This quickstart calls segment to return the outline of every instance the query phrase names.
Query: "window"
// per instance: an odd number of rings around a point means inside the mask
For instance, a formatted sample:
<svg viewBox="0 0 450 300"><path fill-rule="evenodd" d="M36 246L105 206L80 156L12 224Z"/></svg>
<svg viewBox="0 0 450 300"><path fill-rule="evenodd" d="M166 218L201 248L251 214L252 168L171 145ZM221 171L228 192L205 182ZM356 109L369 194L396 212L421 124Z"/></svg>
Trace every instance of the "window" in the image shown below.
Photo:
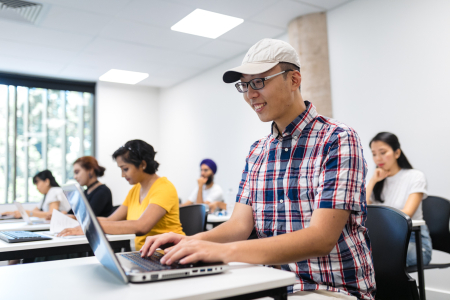
<svg viewBox="0 0 450 300"><path fill-rule="evenodd" d="M34 78L21 76L0 74L0 204L16 202L30 202L41 201L43 197L33 185L32 179L35 174L43 170L48 169L52 172L59 184L63 184L68 180L73 178L72 163L79 157L87 155L94 155L94 98L95 84L89 83L75 84L71 82L38 79L33 82Z"/></svg>

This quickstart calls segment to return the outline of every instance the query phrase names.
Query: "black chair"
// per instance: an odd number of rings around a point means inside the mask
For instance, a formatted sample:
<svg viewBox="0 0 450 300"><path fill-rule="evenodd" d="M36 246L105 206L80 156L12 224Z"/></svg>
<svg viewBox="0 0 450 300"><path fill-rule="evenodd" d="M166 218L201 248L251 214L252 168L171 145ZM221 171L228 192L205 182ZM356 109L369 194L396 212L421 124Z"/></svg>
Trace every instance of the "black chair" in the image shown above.
<svg viewBox="0 0 450 300"><path fill-rule="evenodd" d="M109 216L113 214L120 206L121 205L116 205L118 206L113 206L109 214Z"/></svg>
<svg viewBox="0 0 450 300"><path fill-rule="evenodd" d="M187 206L180 207L180 221L182 225L184 233L189 236L202 232L206 230L206 225L208 212L203 204L195 204Z"/></svg>
<svg viewBox="0 0 450 300"><path fill-rule="evenodd" d="M416 282L406 271L406 262L407 250L412 228L412 222L409 216L399 210L389 207L373 205L368 205L368 209L366 225L371 243L374 264L376 285L377 289L376 294L376 299L383 300L419 300L419 295Z"/></svg>
<svg viewBox="0 0 450 300"><path fill-rule="evenodd" d="M429 229L432 242L433 249L445 252L450 254L450 233L449 229L450 219L450 201L440 197L434 196L428 196L422 203L423 217ZM450 262L445 264L434 264L424 265L424 269L441 269L450 267ZM417 266L412 266L407 268L408 272L417 272Z"/></svg>

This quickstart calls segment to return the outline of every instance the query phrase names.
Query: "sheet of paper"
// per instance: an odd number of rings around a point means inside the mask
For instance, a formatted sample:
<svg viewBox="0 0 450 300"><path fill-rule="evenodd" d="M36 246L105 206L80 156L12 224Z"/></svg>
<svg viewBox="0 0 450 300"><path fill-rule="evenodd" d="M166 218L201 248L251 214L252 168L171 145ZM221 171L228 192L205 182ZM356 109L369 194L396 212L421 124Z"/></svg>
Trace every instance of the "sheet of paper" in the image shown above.
<svg viewBox="0 0 450 300"><path fill-rule="evenodd" d="M53 210L52 216L50 224L50 232L53 233L58 233L67 228L71 228L76 227L80 225L79 222L65 215L57 210Z"/></svg>

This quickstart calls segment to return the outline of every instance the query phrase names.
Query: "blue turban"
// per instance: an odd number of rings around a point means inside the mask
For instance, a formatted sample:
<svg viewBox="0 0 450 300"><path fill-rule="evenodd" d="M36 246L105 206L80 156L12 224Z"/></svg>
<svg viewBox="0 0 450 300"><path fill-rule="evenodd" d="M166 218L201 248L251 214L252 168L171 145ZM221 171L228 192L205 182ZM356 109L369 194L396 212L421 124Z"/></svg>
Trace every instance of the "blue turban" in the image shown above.
<svg viewBox="0 0 450 300"><path fill-rule="evenodd" d="M200 164L200 166L204 164L208 166L212 171L215 174L217 170L217 166L215 162L213 160L209 159L204 159Z"/></svg>

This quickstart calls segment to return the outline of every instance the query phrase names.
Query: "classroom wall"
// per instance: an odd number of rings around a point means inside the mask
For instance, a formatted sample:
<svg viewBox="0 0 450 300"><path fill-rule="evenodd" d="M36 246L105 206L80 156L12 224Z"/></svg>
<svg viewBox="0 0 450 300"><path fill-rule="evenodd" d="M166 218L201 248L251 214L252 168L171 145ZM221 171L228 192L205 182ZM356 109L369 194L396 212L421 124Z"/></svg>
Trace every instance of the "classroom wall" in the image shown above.
<svg viewBox="0 0 450 300"><path fill-rule="evenodd" d="M100 164L106 168L105 176L99 180L108 185L112 192L114 205L118 205L122 203L131 187L125 179L121 177L121 172L111 157L112 153L129 140L136 139L141 139L149 143L158 151L160 143L159 138L159 106L158 101L159 89L150 87L128 85L101 82L97 83L96 98L96 156ZM159 160L159 153L155 158Z"/></svg>
<svg viewBox="0 0 450 300"><path fill-rule="evenodd" d="M186 199L197 185L197 180L200 175L200 161L205 158L211 158L218 164L218 170L214 181L223 188L226 198L235 197L250 146L257 140L270 133L270 123L262 123L254 112L244 100L242 94L238 93L233 84L225 84L222 79L223 74L226 70L240 65L245 54L243 53L234 58L182 83L170 88L162 89L159 97L160 113L160 175L167 176L175 185L181 199ZM289 37L285 34L278 38L286 41Z"/></svg>
<svg viewBox="0 0 450 300"><path fill-rule="evenodd" d="M398 136L404 152L413 166L425 173L428 181L429 193L450 199L449 171L450 162L447 158L450 147L450 124L448 120L450 108L450 36L448 32L450 25L450 2L441 0L422 1L418 0L367 0L350 2L328 13L328 29L333 109L335 118L340 120L355 128L361 137L369 167L369 176L373 174L374 166L368 144L373 136L380 131L390 131Z"/></svg>
<svg viewBox="0 0 450 300"><path fill-rule="evenodd" d="M203 158L211 158L217 163L218 169L215 180L227 193L231 188L234 195L237 193L240 177L245 164L245 158L252 143L270 132L269 124L260 122L257 116L244 100L232 84L227 85L221 80L224 71L240 64L243 59L239 56L174 87L161 90L160 97L160 147L159 152L161 160L160 175L164 175L175 184L180 198L186 199L197 185L197 180L200 175L200 168L199 164Z"/></svg>

